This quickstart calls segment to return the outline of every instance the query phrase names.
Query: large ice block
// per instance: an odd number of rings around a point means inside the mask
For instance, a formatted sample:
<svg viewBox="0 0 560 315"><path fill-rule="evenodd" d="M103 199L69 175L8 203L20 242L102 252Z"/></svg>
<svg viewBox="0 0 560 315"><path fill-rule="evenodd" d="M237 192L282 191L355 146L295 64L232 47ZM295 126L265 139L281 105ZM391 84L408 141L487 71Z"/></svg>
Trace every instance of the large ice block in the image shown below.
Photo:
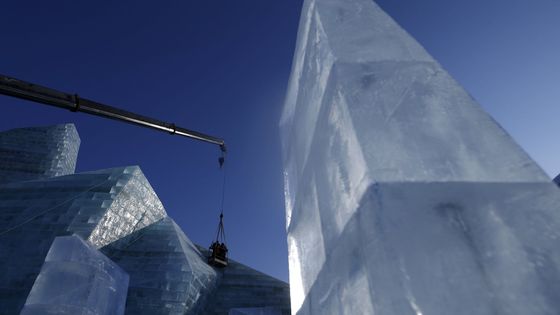
<svg viewBox="0 0 560 315"><path fill-rule="evenodd" d="M217 279L217 274L207 263L198 250L171 218L167 217L161 220L104 247L102 251L126 271L130 276L130 283L127 301L126 314L199 314L206 300L216 285Z"/></svg>
<svg viewBox="0 0 560 315"><path fill-rule="evenodd" d="M124 313L129 277L120 267L102 254L93 246L89 244L76 235L57 237L50 248L40 273L36 279L21 313L22 315L45 314L62 314L120 315Z"/></svg>
<svg viewBox="0 0 560 315"><path fill-rule="evenodd" d="M560 229L559 194L549 178L512 139L426 51L371 0L305 0L303 8L292 73L280 125L283 151L292 312L302 314L558 314L560 309L555 297L560 293L560 249L556 245Z"/></svg>
<svg viewBox="0 0 560 315"><path fill-rule="evenodd" d="M11 183L0 186L0 270L4 270L0 276L0 304L7 313L15 313L20 310L43 263L46 255L55 237L72 234L76 234L92 243L97 248L116 240L159 220L166 215L164 208L138 167L123 167L92 172L55 177L50 179Z"/></svg>
<svg viewBox="0 0 560 315"><path fill-rule="evenodd" d="M74 124L62 124L46 127L39 127L21 128L0 132L0 184L17 181L47 178L57 176L72 174L75 170L78 152L80 144L80 139Z"/></svg>

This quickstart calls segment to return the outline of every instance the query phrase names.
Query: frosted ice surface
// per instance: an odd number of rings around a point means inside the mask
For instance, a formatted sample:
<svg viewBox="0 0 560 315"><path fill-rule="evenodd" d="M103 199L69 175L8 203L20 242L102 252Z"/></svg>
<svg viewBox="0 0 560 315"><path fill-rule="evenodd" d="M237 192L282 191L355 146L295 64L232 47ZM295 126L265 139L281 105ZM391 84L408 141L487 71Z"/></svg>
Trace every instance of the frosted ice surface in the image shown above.
<svg viewBox="0 0 560 315"><path fill-rule="evenodd" d="M21 128L0 132L0 184L17 181L39 179L71 174L75 171L77 157L80 144L80 139L74 124L61 124L47 127L41 127Z"/></svg>
<svg viewBox="0 0 560 315"><path fill-rule="evenodd" d="M103 252L125 270L130 276L130 282L127 303L126 314L199 314L201 309L209 295L216 286L217 274L208 264L196 247L187 237L171 218L167 217L102 248Z"/></svg>
<svg viewBox="0 0 560 315"><path fill-rule="evenodd" d="M70 236L57 237L50 248L40 273L36 279L21 313L22 315L43 314L65 314L118 315L124 313L129 277L120 267L102 254L93 246L87 243L75 235Z"/></svg>
<svg viewBox="0 0 560 315"><path fill-rule="evenodd" d="M0 270L4 270L0 278L0 304L7 313L14 313L20 310L50 247L55 237L74 233L98 247L134 232L151 223L159 220L166 215L162 205L138 167L125 167L56 177L50 179L11 183L0 186Z"/></svg>
<svg viewBox="0 0 560 315"><path fill-rule="evenodd" d="M477 104L421 46L370 0L306 0L303 8L292 73L280 126L282 135L292 311L301 314L554 314L560 313L560 306L553 297L560 294L559 249L554 246L560 230L558 192L548 177L493 119Z"/></svg>

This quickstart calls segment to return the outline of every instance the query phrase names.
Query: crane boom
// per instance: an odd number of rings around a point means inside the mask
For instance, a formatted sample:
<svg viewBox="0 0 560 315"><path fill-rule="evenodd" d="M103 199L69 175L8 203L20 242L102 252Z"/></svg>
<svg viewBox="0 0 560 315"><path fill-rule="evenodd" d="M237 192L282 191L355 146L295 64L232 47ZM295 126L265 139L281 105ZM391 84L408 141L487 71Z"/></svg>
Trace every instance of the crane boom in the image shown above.
<svg viewBox="0 0 560 315"><path fill-rule="evenodd" d="M35 102L70 110L74 112L81 112L102 117L125 122L174 134L214 144L219 145L222 152L226 151L225 143L223 139L218 138L195 131L177 126L173 123L169 123L127 111L86 99L80 97L76 94L69 94L45 87L6 76L0 74L0 94L6 95Z"/></svg>

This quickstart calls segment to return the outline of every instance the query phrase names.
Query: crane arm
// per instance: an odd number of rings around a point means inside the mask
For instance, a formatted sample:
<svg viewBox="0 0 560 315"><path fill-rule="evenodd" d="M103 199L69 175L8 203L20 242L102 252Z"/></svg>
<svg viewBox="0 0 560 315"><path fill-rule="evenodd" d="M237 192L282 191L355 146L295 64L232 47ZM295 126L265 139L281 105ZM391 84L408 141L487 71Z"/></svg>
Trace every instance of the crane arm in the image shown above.
<svg viewBox="0 0 560 315"><path fill-rule="evenodd" d="M76 112L82 112L102 117L125 122L170 133L214 144L219 145L222 152L226 151L225 143L223 139L218 138L195 131L177 126L173 123L169 123L106 105L80 97L76 94L69 94L45 87L6 76L0 74L0 94L6 95L35 102L70 110Z"/></svg>

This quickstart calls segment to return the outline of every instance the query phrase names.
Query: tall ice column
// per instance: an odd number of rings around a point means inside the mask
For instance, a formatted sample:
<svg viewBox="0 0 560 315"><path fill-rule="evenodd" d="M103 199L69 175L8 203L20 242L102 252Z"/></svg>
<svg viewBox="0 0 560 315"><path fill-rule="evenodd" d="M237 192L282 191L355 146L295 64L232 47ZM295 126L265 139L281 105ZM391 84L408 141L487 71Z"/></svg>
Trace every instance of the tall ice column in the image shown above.
<svg viewBox="0 0 560 315"><path fill-rule="evenodd" d="M512 139L426 51L371 0L306 0L303 7L291 78L280 124L285 168L285 190L292 310L293 314L441 314L559 314L560 310L560 193L547 176Z"/></svg>

